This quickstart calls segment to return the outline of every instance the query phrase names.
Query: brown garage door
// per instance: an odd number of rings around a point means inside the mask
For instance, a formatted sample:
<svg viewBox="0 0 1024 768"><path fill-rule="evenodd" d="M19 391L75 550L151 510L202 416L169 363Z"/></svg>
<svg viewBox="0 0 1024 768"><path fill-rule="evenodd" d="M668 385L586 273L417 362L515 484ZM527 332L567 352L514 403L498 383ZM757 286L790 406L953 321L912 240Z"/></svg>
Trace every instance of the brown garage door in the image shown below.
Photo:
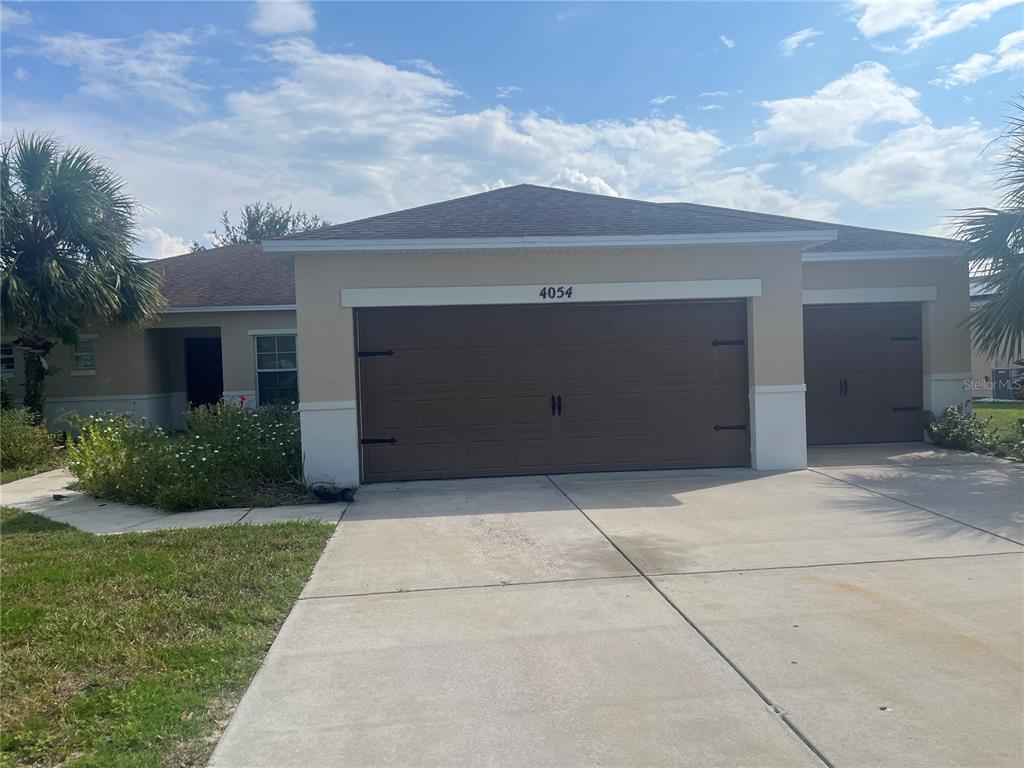
<svg viewBox="0 0 1024 768"><path fill-rule="evenodd" d="M923 439L921 313L919 304L867 305L812 306L804 308L805 376L807 387L807 427L809 444L820 444L916 441Z"/></svg>
<svg viewBox="0 0 1024 768"><path fill-rule="evenodd" d="M586 305L358 309L357 316L363 477L364 481L529 474L617 469L729 466L749 465L745 304L741 301Z"/></svg>

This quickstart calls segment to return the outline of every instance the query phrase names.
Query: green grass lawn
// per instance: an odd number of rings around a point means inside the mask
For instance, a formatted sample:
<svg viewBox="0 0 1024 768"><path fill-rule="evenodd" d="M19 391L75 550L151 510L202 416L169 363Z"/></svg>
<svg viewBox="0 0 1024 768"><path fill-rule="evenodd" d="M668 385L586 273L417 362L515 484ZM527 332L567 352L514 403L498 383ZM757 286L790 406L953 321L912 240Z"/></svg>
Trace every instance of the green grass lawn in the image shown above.
<svg viewBox="0 0 1024 768"><path fill-rule="evenodd" d="M0 470L0 484L11 482L38 474L56 469L62 466L65 458L63 449L55 450L51 459L34 466L21 468Z"/></svg>
<svg viewBox="0 0 1024 768"><path fill-rule="evenodd" d="M0 766L203 766L227 717L245 689L334 528L328 524L309 522L168 531L99 537L8 507L0 508L2 615L0 628Z"/></svg>
<svg viewBox="0 0 1024 768"><path fill-rule="evenodd" d="M1024 417L1024 401L1012 403L1008 402L991 402L975 401L972 405L974 413L979 417L985 419L991 417L991 425L1001 436L1008 438L1016 433L1018 419Z"/></svg>

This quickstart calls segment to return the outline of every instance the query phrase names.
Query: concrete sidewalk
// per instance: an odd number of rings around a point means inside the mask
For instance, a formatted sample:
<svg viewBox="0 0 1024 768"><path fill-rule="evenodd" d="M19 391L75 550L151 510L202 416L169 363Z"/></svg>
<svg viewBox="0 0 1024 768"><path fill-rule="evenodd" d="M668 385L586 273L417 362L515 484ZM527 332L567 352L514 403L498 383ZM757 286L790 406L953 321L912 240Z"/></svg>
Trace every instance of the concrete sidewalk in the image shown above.
<svg viewBox="0 0 1024 768"><path fill-rule="evenodd" d="M812 470L782 474L735 470L640 472L367 485L349 509L215 750L214 768L326 768L336 766L674 766L786 768L797 766L901 766L905 768L994 768L1024 764L1024 657L1024 550L1021 526L1024 468L1008 462L914 445L814 450Z"/></svg>
<svg viewBox="0 0 1024 768"><path fill-rule="evenodd" d="M170 513L144 506L101 500L67 488L75 478L63 468L0 485L0 504L14 507L74 526L89 533L106 534L238 524L255 524L301 520L316 520L337 524L348 505L341 503L203 510L190 512Z"/></svg>

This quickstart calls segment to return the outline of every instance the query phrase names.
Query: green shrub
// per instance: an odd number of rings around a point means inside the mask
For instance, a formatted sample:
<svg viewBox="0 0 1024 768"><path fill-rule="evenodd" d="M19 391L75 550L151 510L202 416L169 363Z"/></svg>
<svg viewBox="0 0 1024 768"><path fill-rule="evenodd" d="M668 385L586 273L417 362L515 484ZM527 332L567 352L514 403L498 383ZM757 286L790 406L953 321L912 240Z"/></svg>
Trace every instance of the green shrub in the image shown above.
<svg viewBox="0 0 1024 768"><path fill-rule="evenodd" d="M242 506L288 495L301 495L301 452L297 411L292 408L270 406L252 410L222 403L215 406L192 409L187 415L187 429L177 435L147 424L132 422L130 414L93 416L78 420L79 439L69 449L69 469L79 479L81 488L92 495L123 501L149 504L173 511L228 506Z"/></svg>
<svg viewBox="0 0 1024 768"><path fill-rule="evenodd" d="M0 410L4 411L14 409L15 405L14 399L10 392L10 390L5 379L0 378Z"/></svg>
<svg viewBox="0 0 1024 768"><path fill-rule="evenodd" d="M997 454L1009 457L1019 461L1024 462L1024 417L1020 417L1016 423L1015 432L1009 436L1003 435L996 446L995 451Z"/></svg>
<svg viewBox="0 0 1024 768"><path fill-rule="evenodd" d="M930 412L926 413L927 419L926 432L934 445L965 451L990 452L996 444L996 436L991 427L991 418L982 419L967 411L962 406L952 405L945 409L942 417L938 418Z"/></svg>
<svg viewBox="0 0 1024 768"><path fill-rule="evenodd" d="M54 461L54 443L45 425L40 422L35 414L23 408L3 409L0 413L0 470L25 469L46 466Z"/></svg>

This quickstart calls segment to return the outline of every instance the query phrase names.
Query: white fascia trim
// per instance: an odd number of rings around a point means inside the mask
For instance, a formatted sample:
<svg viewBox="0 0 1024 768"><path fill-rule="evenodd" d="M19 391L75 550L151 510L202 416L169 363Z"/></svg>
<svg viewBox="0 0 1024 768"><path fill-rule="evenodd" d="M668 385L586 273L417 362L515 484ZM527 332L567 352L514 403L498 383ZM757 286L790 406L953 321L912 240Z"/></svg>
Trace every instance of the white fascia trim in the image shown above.
<svg viewBox="0 0 1024 768"><path fill-rule="evenodd" d="M165 392L161 393L156 393L120 395L98 395L66 397L47 397L45 402L52 403L102 402L145 401L171 397L174 396L185 396L185 392Z"/></svg>
<svg viewBox="0 0 1024 768"><path fill-rule="evenodd" d="M297 335L297 329L260 329L258 330L249 330L247 335L256 336L291 335Z"/></svg>
<svg viewBox="0 0 1024 768"><path fill-rule="evenodd" d="M544 248L611 247L735 244L806 243L820 244L837 240L837 230L795 230L767 232L731 232L682 235L608 236L540 236L472 238L350 239L319 239L266 241L262 244L264 252L292 253L334 251L349 251L466 250Z"/></svg>
<svg viewBox="0 0 1024 768"><path fill-rule="evenodd" d="M961 250L954 247L944 248L913 249L831 252L815 253L809 253L805 251L802 255L802 262L854 261L929 258L957 258L961 256Z"/></svg>
<svg viewBox="0 0 1024 768"><path fill-rule="evenodd" d="M750 387L750 392L754 394L766 394L796 392L807 392L806 384L785 384L783 385L756 385Z"/></svg>
<svg viewBox="0 0 1024 768"><path fill-rule="evenodd" d="M178 307L170 307L161 311L162 314L218 313L231 312L281 311L282 310L296 310L296 304L281 304L279 305L256 305L222 306Z"/></svg>
<svg viewBox="0 0 1024 768"><path fill-rule="evenodd" d="M600 283L568 283L549 285L513 285L371 288L347 288L341 290L341 307L430 306L454 306L498 304L560 304L586 302L645 301L657 300L741 298L762 296L762 287L760 278L746 279L646 282ZM540 296L540 290L551 287L572 288L572 298L546 299Z"/></svg>
<svg viewBox="0 0 1024 768"><path fill-rule="evenodd" d="M319 411L342 410L353 410L356 406L356 401L352 400L344 401L301 402L299 402L299 411Z"/></svg>
<svg viewBox="0 0 1024 768"><path fill-rule="evenodd" d="M898 302L916 302L937 300L937 288L933 286L917 286L913 287L842 288L832 289L805 289L802 293L803 305L830 304L867 303Z"/></svg>

